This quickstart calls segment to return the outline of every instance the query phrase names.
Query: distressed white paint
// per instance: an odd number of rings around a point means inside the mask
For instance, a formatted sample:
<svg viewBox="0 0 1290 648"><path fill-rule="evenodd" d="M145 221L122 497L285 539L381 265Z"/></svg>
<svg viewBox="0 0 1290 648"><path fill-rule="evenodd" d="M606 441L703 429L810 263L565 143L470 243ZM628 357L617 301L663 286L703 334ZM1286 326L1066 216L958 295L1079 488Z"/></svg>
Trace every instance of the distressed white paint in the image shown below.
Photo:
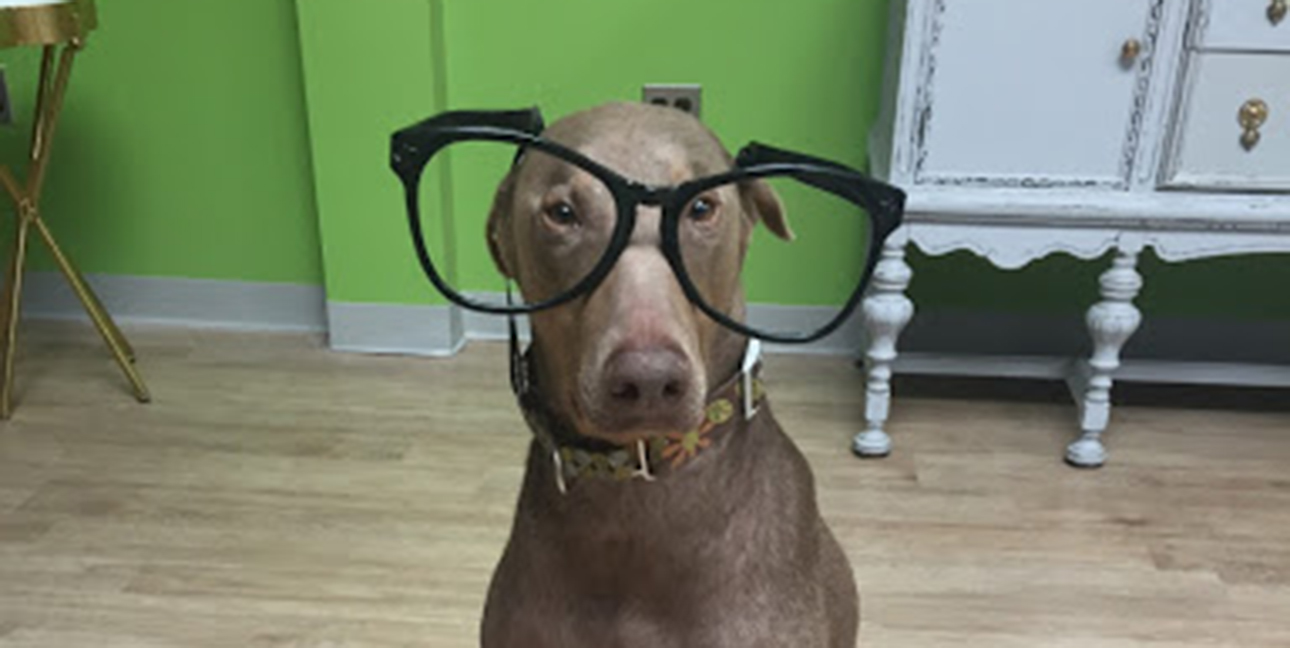
<svg viewBox="0 0 1290 648"><path fill-rule="evenodd" d="M1110 389L1119 365L1119 352L1144 318L1133 302L1144 280L1135 269L1137 255L1148 247L1168 262L1253 253L1290 252L1290 196L1286 196L1286 141L1290 136L1290 55L1271 52L1265 4L1255 12L1264 25L1249 22L1250 0L1145 0L1068 3L1027 0L905 0L894 4L885 94L877 126L869 141L877 175L908 190L906 223L892 245L911 242L934 256L966 249L1002 268L1015 269L1055 252L1091 261L1114 250L1113 266L1100 277L1100 300L1089 309L1087 322L1094 350L1088 361L1067 362L1079 410L1080 436L1066 455L1076 465L1095 466L1106 460L1102 436L1110 418ZM883 261L900 267L899 280L875 286L864 311L870 331L867 421L862 436L881 431L885 451L891 447L885 429L890 400L891 366L905 367L896 354L896 338L914 310L904 292L912 277L901 253L888 247ZM1247 92L1259 92L1281 119L1270 118L1254 156L1241 157L1237 111ZM1123 39L1137 35L1145 49L1132 70L1115 64ZM1229 47L1259 54L1217 54L1186 45L1189 32L1208 48ZM1260 371L1226 371L1214 374L1216 383L1265 376ZM1069 114L1047 111L1049 99L1079 107ZM994 363L980 371L1011 376L1009 365ZM962 368L962 363L933 362L923 367ZM1224 16L1200 14L1221 4ZM1158 188L1162 176L1177 187ZM1111 114L1125 116L1112 128ZM1290 20L1275 29L1290 30Z"/></svg>
<svg viewBox="0 0 1290 648"><path fill-rule="evenodd" d="M1228 194L1170 191L1094 192L1083 190L996 189L988 191L965 191L953 188L917 186L909 196L906 209L910 221L920 223L995 224L999 225L1050 228L1104 228L1112 230L1211 231L1250 233L1290 233L1290 201L1283 195Z"/></svg>

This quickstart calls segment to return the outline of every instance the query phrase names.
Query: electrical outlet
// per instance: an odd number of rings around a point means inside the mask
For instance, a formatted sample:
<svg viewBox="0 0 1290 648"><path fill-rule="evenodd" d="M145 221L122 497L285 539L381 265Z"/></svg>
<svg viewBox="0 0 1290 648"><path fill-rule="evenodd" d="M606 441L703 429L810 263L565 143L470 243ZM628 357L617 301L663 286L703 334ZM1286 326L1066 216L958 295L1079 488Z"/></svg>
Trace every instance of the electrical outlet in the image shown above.
<svg viewBox="0 0 1290 648"><path fill-rule="evenodd" d="M13 121L13 113L10 101L10 94L8 89L6 71L4 66L0 66L0 125L12 125Z"/></svg>
<svg viewBox="0 0 1290 648"><path fill-rule="evenodd" d="M647 103L672 107L691 114L696 118L700 118L701 98L701 86L697 84L646 84L643 88L643 101Z"/></svg>

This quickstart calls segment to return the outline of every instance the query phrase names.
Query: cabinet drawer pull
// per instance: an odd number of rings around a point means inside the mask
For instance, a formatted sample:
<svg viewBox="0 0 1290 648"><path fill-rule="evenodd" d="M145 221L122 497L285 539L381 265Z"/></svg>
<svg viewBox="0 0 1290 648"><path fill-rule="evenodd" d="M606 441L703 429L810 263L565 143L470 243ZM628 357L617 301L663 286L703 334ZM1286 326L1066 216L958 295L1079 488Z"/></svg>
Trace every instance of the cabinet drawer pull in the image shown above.
<svg viewBox="0 0 1290 648"><path fill-rule="evenodd" d="M1288 9L1288 4L1287 0L1271 0L1267 10L1267 16L1269 20L1274 26L1277 25L1286 17Z"/></svg>
<svg viewBox="0 0 1290 648"><path fill-rule="evenodd" d="M1269 112L1268 104L1261 99L1254 98L1245 102L1238 112L1238 122L1243 130L1240 141L1243 147L1248 151L1254 148L1260 140L1260 128L1266 122Z"/></svg>
<svg viewBox="0 0 1290 648"><path fill-rule="evenodd" d="M1136 38L1129 38L1123 43L1120 55L1120 62L1126 67L1131 66L1142 52L1142 44L1140 40Z"/></svg>

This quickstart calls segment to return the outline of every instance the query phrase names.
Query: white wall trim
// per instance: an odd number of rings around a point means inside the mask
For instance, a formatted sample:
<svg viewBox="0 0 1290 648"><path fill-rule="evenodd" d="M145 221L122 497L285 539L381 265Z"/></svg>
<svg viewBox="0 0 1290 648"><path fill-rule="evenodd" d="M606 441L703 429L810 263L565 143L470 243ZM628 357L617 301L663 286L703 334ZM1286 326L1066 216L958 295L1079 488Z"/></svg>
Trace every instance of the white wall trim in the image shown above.
<svg viewBox="0 0 1290 648"><path fill-rule="evenodd" d="M320 285L118 275L92 275L85 277L114 319L123 324L140 323L237 330L325 331L324 290ZM72 319L89 321L87 315L62 275L54 271L35 271L24 274L23 317L35 319Z"/></svg>

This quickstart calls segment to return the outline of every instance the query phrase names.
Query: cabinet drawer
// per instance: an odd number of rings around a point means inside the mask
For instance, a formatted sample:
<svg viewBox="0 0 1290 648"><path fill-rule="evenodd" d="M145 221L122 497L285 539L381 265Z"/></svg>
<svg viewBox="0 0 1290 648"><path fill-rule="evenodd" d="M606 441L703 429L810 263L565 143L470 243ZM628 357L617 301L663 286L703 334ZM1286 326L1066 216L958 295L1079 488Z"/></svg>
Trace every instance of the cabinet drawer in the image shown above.
<svg viewBox="0 0 1290 648"><path fill-rule="evenodd" d="M1203 0L1195 9L1200 12L1193 38L1193 47L1203 50L1283 52L1290 52L1290 14L1274 24L1269 14L1276 0Z"/></svg>
<svg viewBox="0 0 1290 648"><path fill-rule="evenodd" d="M1290 191L1290 56L1264 53L1205 53L1192 56L1187 90L1179 113L1170 158L1167 164L1164 185L1168 187L1220 190ZM1258 141L1248 148L1242 140L1244 129L1240 121L1241 107L1252 100L1261 100L1266 106L1266 119L1257 127Z"/></svg>

